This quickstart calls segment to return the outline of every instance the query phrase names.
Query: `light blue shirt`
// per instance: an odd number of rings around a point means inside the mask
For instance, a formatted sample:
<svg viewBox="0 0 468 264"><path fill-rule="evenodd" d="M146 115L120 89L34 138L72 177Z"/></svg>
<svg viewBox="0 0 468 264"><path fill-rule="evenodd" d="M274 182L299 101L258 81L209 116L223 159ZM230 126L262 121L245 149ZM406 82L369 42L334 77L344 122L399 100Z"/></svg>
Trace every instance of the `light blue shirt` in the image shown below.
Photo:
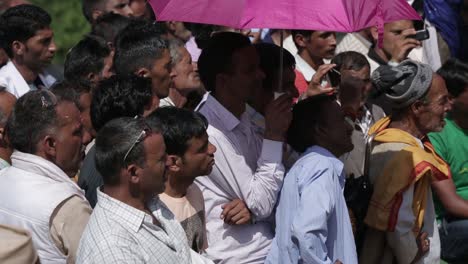
<svg viewBox="0 0 468 264"><path fill-rule="evenodd" d="M282 188L276 213L276 234L267 258L266 263L279 263L283 264L292 263L309 263L313 264L320 263L334 263L337 259L346 264L352 264L357 263L357 257L354 239L348 211L343 194L345 179L343 167L343 163L327 150L318 146L311 146L306 151L294 165L286 176Z"/></svg>

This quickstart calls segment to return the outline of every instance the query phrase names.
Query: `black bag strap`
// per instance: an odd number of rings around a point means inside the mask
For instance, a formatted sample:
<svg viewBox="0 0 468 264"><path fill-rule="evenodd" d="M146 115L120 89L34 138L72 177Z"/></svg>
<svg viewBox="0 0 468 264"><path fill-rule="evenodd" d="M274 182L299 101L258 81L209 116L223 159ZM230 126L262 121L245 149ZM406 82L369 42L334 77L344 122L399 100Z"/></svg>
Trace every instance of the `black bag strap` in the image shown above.
<svg viewBox="0 0 468 264"><path fill-rule="evenodd" d="M376 133L369 135L366 141L365 155L364 166L364 170L363 177L366 177L366 180L370 182L369 176L370 166L370 157L372 152L373 144L374 139L376 135Z"/></svg>

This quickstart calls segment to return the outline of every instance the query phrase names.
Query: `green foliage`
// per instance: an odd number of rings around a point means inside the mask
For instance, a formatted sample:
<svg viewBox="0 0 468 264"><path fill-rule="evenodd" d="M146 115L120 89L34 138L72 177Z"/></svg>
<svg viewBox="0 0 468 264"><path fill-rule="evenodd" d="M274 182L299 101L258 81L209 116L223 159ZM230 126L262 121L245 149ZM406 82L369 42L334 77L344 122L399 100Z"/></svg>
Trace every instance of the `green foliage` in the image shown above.
<svg viewBox="0 0 468 264"><path fill-rule="evenodd" d="M54 60L54 64L63 65L66 53L72 47L86 34L90 31L90 26L82 13L81 6L81 0L31 0L32 3L45 9L52 16L52 28L54 32L54 37L57 47L57 53Z"/></svg>

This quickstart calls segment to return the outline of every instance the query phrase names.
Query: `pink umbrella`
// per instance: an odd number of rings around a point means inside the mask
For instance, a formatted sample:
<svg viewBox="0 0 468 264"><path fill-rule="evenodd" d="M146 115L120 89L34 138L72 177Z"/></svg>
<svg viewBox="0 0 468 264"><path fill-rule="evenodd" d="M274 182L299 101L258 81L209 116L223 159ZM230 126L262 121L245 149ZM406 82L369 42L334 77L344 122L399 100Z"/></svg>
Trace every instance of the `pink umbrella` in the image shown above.
<svg viewBox="0 0 468 264"><path fill-rule="evenodd" d="M404 0L189 0L149 0L158 20L166 21L171 20L229 26L233 28L267 28L290 29L305 29L344 32L354 32L372 26L382 27L384 22L389 22L406 19L417 20L421 19L415 10Z"/></svg>
<svg viewBox="0 0 468 264"><path fill-rule="evenodd" d="M421 20L420 15L404 0L188 0L149 0L158 20L163 21L178 21L220 25L226 26L238 29L245 28L264 28L317 30L343 32L354 32L372 26L377 26L379 34L379 46L382 46L383 27L385 23L400 20ZM283 58L281 49L279 83L282 83L282 73ZM283 43L283 38L281 34L281 47Z"/></svg>

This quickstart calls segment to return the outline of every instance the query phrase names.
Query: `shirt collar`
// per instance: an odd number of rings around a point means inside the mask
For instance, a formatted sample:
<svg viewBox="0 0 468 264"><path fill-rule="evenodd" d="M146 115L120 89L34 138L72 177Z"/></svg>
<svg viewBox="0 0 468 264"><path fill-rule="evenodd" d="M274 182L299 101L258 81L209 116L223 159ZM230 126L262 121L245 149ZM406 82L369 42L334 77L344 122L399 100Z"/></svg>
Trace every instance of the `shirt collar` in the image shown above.
<svg viewBox="0 0 468 264"><path fill-rule="evenodd" d="M205 104L201 107L206 107L210 109L218 118L219 120L228 131L232 131L234 128L240 124L240 120L237 118L212 96L208 94Z"/></svg>
<svg viewBox="0 0 468 264"><path fill-rule="evenodd" d="M98 187L97 192L97 198L98 202L96 207L101 207L105 210L111 213L112 217L116 219L120 223L129 227L133 232L137 233L142 225L143 222L147 214L140 210L126 204L116 199L111 197L103 192Z"/></svg>
<svg viewBox="0 0 468 264"><path fill-rule="evenodd" d="M344 165L342 161L341 161L336 157L328 150L322 147L317 145L310 146L312 147L307 148L303 155L306 155L313 152L326 157L330 159L333 165L333 167L336 173L341 176L343 175L343 171Z"/></svg>
<svg viewBox="0 0 468 264"><path fill-rule="evenodd" d="M296 64L296 68L302 73L304 77L307 82L310 82L313 76L316 72L299 54L296 54L295 57Z"/></svg>

